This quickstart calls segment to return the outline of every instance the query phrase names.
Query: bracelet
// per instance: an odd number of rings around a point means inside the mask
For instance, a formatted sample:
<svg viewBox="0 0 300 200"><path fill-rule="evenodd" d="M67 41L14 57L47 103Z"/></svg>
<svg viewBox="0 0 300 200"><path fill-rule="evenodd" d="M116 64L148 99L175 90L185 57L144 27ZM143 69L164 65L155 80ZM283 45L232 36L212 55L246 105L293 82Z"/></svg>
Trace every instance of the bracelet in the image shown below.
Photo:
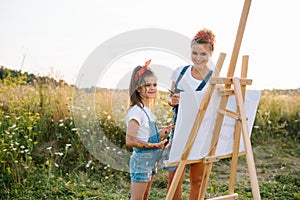
<svg viewBox="0 0 300 200"><path fill-rule="evenodd" d="M153 148L153 147L152 143L147 143L143 145L143 148Z"/></svg>

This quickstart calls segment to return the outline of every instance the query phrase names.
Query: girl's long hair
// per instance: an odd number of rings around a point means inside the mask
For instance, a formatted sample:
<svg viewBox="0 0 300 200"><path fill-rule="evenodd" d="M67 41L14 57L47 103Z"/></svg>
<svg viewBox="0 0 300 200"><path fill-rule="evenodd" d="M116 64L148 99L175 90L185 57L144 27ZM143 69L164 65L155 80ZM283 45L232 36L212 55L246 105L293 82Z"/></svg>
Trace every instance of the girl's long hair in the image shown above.
<svg viewBox="0 0 300 200"><path fill-rule="evenodd" d="M156 76L153 71L149 68L141 75L139 76L137 80L136 79L136 73L143 68L141 67L143 66L137 66L133 71L130 82L129 90L130 102L130 107L132 107L135 105L136 105L142 108L145 106L142 101L142 98L137 90L141 87L144 87L146 83L145 80L146 77L156 77Z"/></svg>

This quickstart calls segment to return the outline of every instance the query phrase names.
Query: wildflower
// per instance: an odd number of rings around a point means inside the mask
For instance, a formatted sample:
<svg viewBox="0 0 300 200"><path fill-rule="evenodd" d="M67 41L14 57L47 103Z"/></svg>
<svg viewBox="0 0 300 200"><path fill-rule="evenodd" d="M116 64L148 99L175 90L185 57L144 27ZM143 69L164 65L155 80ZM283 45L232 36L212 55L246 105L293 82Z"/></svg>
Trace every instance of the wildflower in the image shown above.
<svg viewBox="0 0 300 200"><path fill-rule="evenodd" d="M52 149L51 145L50 147L45 148L50 151Z"/></svg>
<svg viewBox="0 0 300 200"><path fill-rule="evenodd" d="M55 152L54 154L59 156L63 156L63 153L61 152Z"/></svg>
<svg viewBox="0 0 300 200"><path fill-rule="evenodd" d="M71 144L66 144L67 149L69 147L71 147Z"/></svg>
<svg viewBox="0 0 300 200"><path fill-rule="evenodd" d="M87 164L86 163L86 168L89 168L92 163L92 160L89 160Z"/></svg>
<svg viewBox="0 0 300 200"><path fill-rule="evenodd" d="M16 124L15 124L10 127L8 128L11 129L12 129L16 127Z"/></svg>

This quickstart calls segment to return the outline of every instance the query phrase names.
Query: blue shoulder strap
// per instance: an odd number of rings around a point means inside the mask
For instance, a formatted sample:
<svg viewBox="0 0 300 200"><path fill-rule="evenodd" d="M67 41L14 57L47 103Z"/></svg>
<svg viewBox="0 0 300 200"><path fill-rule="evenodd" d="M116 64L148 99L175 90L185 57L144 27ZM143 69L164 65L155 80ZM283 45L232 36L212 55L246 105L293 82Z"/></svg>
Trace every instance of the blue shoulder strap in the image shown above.
<svg viewBox="0 0 300 200"><path fill-rule="evenodd" d="M183 90L178 89L178 84L179 82L182 78L186 71L190 66L191 65L188 65L184 67L180 73L180 74L177 79L175 83L174 92L174 93L178 93L182 91Z"/></svg>
<svg viewBox="0 0 300 200"><path fill-rule="evenodd" d="M187 70L190 66L190 65L186 66L185 66L180 73L180 74L177 79L175 83L174 92L174 93L178 93L184 91L180 89L178 89L179 80L180 81ZM211 76L213 72L211 69L208 74L207 74L205 78L200 84L197 88L196 91L201 91L204 87L208 81Z"/></svg>
<svg viewBox="0 0 300 200"><path fill-rule="evenodd" d="M196 91L201 91L204 87L208 81L211 76L213 72L211 69L208 74L207 74L205 78L197 88Z"/></svg>

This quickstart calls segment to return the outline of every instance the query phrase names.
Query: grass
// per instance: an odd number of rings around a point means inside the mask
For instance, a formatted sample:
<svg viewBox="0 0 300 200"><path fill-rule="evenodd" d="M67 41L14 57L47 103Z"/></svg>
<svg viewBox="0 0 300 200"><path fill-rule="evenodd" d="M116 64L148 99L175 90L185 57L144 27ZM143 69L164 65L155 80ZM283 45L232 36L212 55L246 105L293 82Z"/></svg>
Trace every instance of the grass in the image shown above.
<svg viewBox="0 0 300 200"><path fill-rule="evenodd" d="M92 130L88 124L92 124L98 127L110 141L120 148L125 149L124 138L124 115L128 103L123 101L121 96L127 95L126 91L98 90L94 92L84 91L80 96L74 96L74 87L46 78L37 78L28 82L28 75L22 73L17 77L12 77L7 70L6 78L1 79L0 92L0 193L1 199L87 199L122 200L128 199L130 184L130 178L128 173L114 170L110 165L102 163L90 152L82 142L80 134L97 132L99 129ZM260 190L262 199L300 199L300 148L299 144L300 134L300 95L299 90L265 90L262 95L251 138ZM226 194L228 187L230 163L231 159L224 159L214 164L206 194L207 198ZM239 161L235 190L239 195L239 199L252 199L251 189L247 165L245 156L240 156ZM154 181L149 200L157 200L164 199L166 195L167 179L167 172L161 168ZM166 98L162 92L159 97L156 112L159 127L171 122L171 112L165 101ZM78 103L79 115L86 120L80 121L83 126L79 127L71 108ZM188 199L189 191L188 172L183 187L183 199ZM95 110L96 114L92 116L90 110ZM90 144L96 141L91 140Z"/></svg>

